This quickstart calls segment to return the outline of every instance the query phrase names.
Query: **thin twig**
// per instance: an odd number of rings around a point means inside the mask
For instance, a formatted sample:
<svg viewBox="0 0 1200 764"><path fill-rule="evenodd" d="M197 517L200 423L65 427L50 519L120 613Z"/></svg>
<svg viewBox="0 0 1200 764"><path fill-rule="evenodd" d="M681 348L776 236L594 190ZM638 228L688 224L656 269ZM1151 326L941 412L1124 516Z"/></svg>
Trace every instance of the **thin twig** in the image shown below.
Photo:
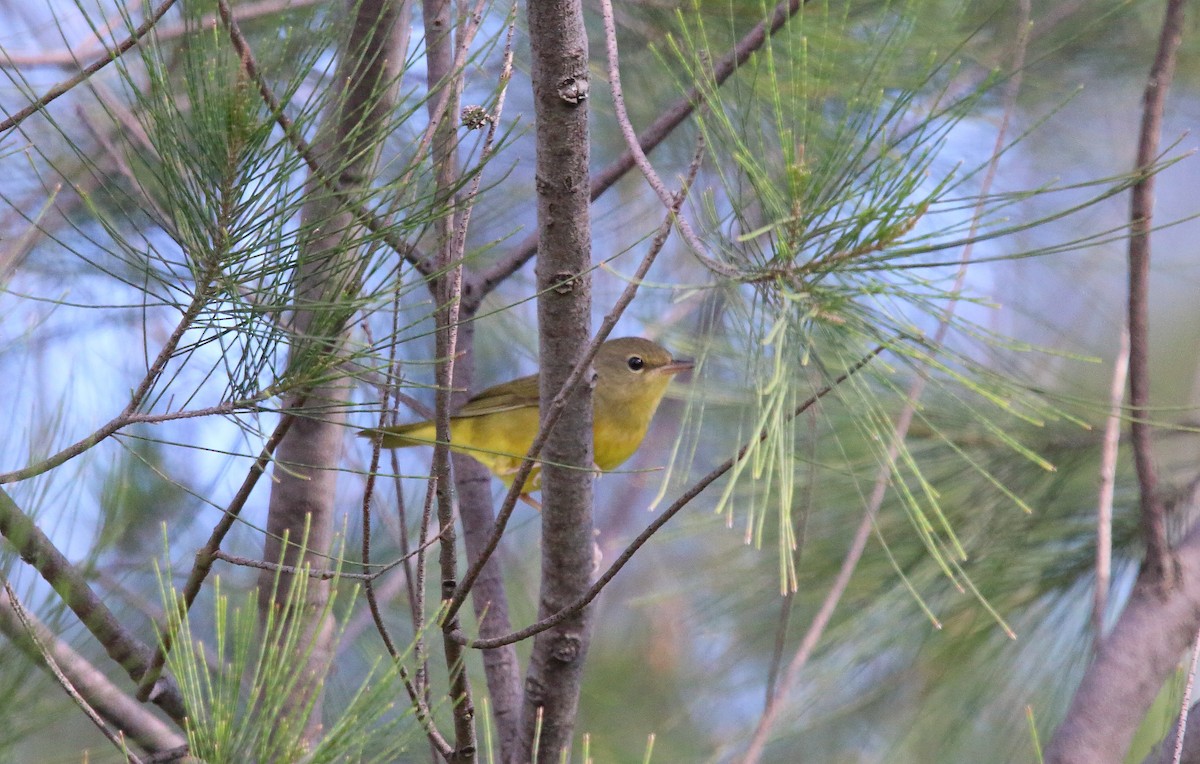
<svg viewBox="0 0 1200 764"><path fill-rule="evenodd" d="M616 29L611 0L600 0L605 37L609 82L614 105L614 112L627 148L644 177L665 208L672 209L676 198L668 189L653 167L639 144L637 136L626 110L621 83ZM710 269L728 278L737 278L737 272L705 255L706 248L692 229L689 222L676 211L675 225L680 234L696 256Z"/></svg>
<svg viewBox="0 0 1200 764"><path fill-rule="evenodd" d="M255 558L233 555L217 550L212 554L212 558L240 566L279 572L289 575L301 575L317 580L330 580L337 579L370 582L389 572L441 540L441 535L431 538L422 544L419 548L383 565L378 565L376 571L368 573L352 573L334 569L315 569L307 565L300 567L269 562Z"/></svg>
<svg viewBox="0 0 1200 764"><path fill-rule="evenodd" d="M633 540L606 571L596 581L584 596L564 609L522 630L498 638L469 641L469 646L479 649L488 649L523 640L551 628L590 604L633 556L654 534L710 485L729 471L749 450L754 443L765 439L768 434L765 428L755 439L742 446L738 452L695 483ZM886 346L878 346L841 375L815 393L788 416L787 420L793 419L811 407L845 381L869 364L871 360L886 350Z"/></svg>
<svg viewBox="0 0 1200 764"><path fill-rule="evenodd" d="M12 115L0 122L0 135L13 128L26 119L44 108L53 101L88 79L137 44L155 25L158 21L174 4L176 0L165 0L152 11L149 17L126 38L109 51L108 55L82 68L79 73L53 87L43 95Z"/></svg>
<svg viewBox="0 0 1200 764"><path fill-rule="evenodd" d="M116 17L111 17L93 31L92 35L69 44L68 48L47 52L6 52L0 67L77 67L80 58L86 58L103 53L107 47L100 35L110 33L117 22L124 18L126 12L123 8ZM261 0L239 4L235 9L236 17L243 22L325 3L328 0ZM215 14L206 14L195 24L182 23L162 24L155 31L155 39L159 42L169 41L193 33L198 29L210 29L216 20Z"/></svg>
<svg viewBox="0 0 1200 764"><path fill-rule="evenodd" d="M425 618L426 600L425 596L428 568L426 553L426 547L423 543L417 550L416 565L416 579L413 589L415 595L414 608L418 616L414 628L415 633L424 632L427 622ZM434 514L434 481L429 479L426 486L425 496L422 505L422 512L419 527L419 537L422 541L429 536ZM429 671L427 663L419 663L417 682L427 693L429 690Z"/></svg>
<svg viewBox="0 0 1200 764"><path fill-rule="evenodd" d="M375 575L370 573L371 509L382 446L380 439L373 439L371 457L367 473L362 500L362 566L364 573L364 589L370 614L387 651L394 661L399 659L399 653L384 620L376 595L374 584ZM386 384L383 389L383 396L379 418L380 428L387 423L390 410L390 395L396 384ZM390 352L392 356L389 362L389 368L394 367L395 359L395 343L390 343ZM367 335L368 343L373 344L368 323L363 320L363 328ZM407 549L403 549L402 554L407 554Z"/></svg>
<svg viewBox="0 0 1200 764"><path fill-rule="evenodd" d="M411 648L418 668L414 685L419 695L427 704L428 700L422 692L427 656L424 633L419 614L422 607L416 593L414 570L409 561L410 548L403 490L399 477L401 468L395 448L389 451L398 515L398 534L404 569L404 584L408 594L408 602L414 637ZM397 342L388 342L388 382L384 387L380 418L381 426L395 421L396 412L388 401L390 397L418 408L418 414L432 420L433 412L426 412L424 405L399 391L400 367ZM391 314L391 337L399 337L400 289L393 291ZM390 640L383 625L382 614L376 606L371 608L370 616L386 642ZM381 446L373 447L371 467L368 474L368 487L373 486ZM379 598L372 581L368 585L368 601ZM371 338L369 322L363 321L363 328L372 347L375 343ZM423 564L423 544L415 553L419 564Z"/></svg>
<svg viewBox="0 0 1200 764"><path fill-rule="evenodd" d="M451 0L422 0L422 9L426 54L426 81L428 92L438 97L427 101L429 123L426 132L435 179L435 199L445 207L436 221L437 247L435 275L431 285L435 301L436 386L434 423L438 442L434 448L432 467L437 503L437 518L440 530L439 567L444 599L453 588L458 566L449 450L451 397L458 336L458 322L462 291L463 269L455 219L461 212L455 195L460 179L456 125L463 83L452 42ZM448 761L455 762L473 757L476 745L473 696L461 647L442 636L454 730L454 743ZM457 56L465 56L468 44L460 40ZM468 37L478 25L471 25L460 34ZM424 153L425 140L417 152Z"/></svg>
<svg viewBox="0 0 1200 764"><path fill-rule="evenodd" d="M1166 95L1172 80L1176 61L1176 51L1182 39L1184 0L1168 0L1167 7L1157 51L1146 85L1135 171L1143 176L1132 186L1130 235L1128 251L1129 271L1128 323L1130 338L1129 380L1132 449L1139 484L1141 528L1146 551L1143 573L1168 588L1173 585L1177 575L1166 533L1165 512L1154 465L1150 410L1149 325L1150 234L1153 211L1154 176L1149 170L1156 163Z"/></svg>
<svg viewBox="0 0 1200 764"><path fill-rule="evenodd" d="M1092 612L1093 654L1098 650L1104 636L1104 625L1111 574L1113 505L1117 459L1121 428L1122 400L1124 396L1129 359L1130 346L1128 328L1123 325L1120 334L1119 350L1115 360L1110 390L1110 410L1106 422L1102 440L1100 476L1097 514L1096 578Z"/></svg>
<svg viewBox="0 0 1200 764"><path fill-rule="evenodd" d="M451 89L442 86L453 74L461 77L465 67L470 45L481 26L482 11L489 0L477 0L469 17L471 22L458 28L457 52L454 59L446 68L445 75L431 83L427 77L428 93L439 92L437 100L429 102L427 114L449 115ZM420 139L410 152L416 156L421 156L432 146L437 128L442 120L430 118ZM401 187L408 187L413 176L419 170L419 165L412 165L397 185ZM423 260L422 267L417 270L428 278L436 272L431 261Z"/></svg>
<svg viewBox="0 0 1200 764"><path fill-rule="evenodd" d="M462 258L466 250L466 238L470 220L488 162L493 153L512 73L517 8L514 0L508 12L508 26L491 112L484 112L482 107L464 107L462 122L469 127L486 127L485 137L471 184L462 200L454 247L454 258ZM515 756L519 734L521 686L520 663L513 647L483 653L483 671L491 704L490 715L485 707L484 718L492 720L498 733L500 760L509 761ZM488 489L489 477L484 466L464 455L451 455L466 564L468 568L490 536L495 518L492 498ZM475 605L476 627L483 636L507 633L511 628L507 596L499 560L492 558L476 580L470 595ZM455 365L453 402L464 396L474 371L475 329L473 312L468 312L471 278L464 272L463 301L459 316L462 326L456 347L461 359ZM459 3L460 14L464 12L465 3ZM485 722L484 731L491 731Z"/></svg>
<svg viewBox="0 0 1200 764"><path fill-rule="evenodd" d="M405 547L401 558L380 571L368 574L370 554L370 509L374 483L382 445L377 441L373 444L371 465L362 503L363 526L362 559L364 588L371 616L389 654L395 663L417 718L435 751L442 752L449 751L450 747L437 727L428 707L421 684L413 681L406 668L400 662L401 656L395 645L385 624L374 586L374 578L404 562L421 551L409 553ZM387 397L388 386L385 392L381 415L381 426L389 409ZM417 654L417 662L420 667L421 655ZM429 543L434 543L440 539L431 539Z"/></svg>
<svg viewBox="0 0 1200 764"><path fill-rule="evenodd" d="M495 139L501 119L508 88L512 75L513 53L513 44L516 22L516 8L515 3L510 12L510 18L498 82L498 92L493 113L487 115L488 129L479 157L479 167L485 166L492 153ZM457 229L453 248L455 261L460 261L465 252L467 231L474 206L483 178L483 171L476 173L467 192L462 201L462 211L457 224Z"/></svg>

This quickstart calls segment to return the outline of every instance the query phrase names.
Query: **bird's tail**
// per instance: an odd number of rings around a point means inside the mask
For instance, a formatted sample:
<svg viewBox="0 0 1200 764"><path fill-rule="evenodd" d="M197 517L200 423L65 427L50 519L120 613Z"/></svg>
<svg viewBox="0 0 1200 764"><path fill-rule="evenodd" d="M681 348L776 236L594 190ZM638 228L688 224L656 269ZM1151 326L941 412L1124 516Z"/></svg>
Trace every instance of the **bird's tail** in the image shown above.
<svg viewBox="0 0 1200 764"><path fill-rule="evenodd" d="M437 439L434 423L427 421L414 423L361 430L357 433L359 437L374 439L379 439L383 448L398 448L423 445L433 445Z"/></svg>

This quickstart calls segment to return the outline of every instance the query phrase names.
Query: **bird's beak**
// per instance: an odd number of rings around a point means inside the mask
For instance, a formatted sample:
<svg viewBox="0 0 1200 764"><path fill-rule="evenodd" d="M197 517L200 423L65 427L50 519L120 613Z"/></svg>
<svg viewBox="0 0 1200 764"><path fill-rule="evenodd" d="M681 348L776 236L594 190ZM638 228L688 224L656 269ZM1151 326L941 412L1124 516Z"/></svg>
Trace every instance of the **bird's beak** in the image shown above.
<svg viewBox="0 0 1200 764"><path fill-rule="evenodd" d="M695 364L692 359L672 359L671 362L659 368L660 372L670 375L674 375L686 371L693 369Z"/></svg>

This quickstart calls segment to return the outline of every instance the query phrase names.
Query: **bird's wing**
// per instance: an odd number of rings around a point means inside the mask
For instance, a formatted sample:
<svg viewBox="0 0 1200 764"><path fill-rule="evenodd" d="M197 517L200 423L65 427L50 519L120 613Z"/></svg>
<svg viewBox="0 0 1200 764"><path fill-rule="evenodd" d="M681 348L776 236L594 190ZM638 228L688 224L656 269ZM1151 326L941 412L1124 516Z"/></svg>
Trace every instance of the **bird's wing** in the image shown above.
<svg viewBox="0 0 1200 764"><path fill-rule="evenodd" d="M537 407L539 402L538 389L538 379L536 375L531 375L494 386L483 391L471 398L459 411L454 414L455 418L473 417L530 407Z"/></svg>

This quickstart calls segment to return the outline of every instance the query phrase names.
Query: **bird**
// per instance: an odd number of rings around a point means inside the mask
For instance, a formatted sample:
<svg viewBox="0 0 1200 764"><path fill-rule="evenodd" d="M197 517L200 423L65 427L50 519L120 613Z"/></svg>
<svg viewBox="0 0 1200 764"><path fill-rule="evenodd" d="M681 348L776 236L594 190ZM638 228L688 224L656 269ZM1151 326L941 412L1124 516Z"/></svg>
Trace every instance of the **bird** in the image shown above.
<svg viewBox="0 0 1200 764"><path fill-rule="evenodd" d="M693 368L693 360L674 358L666 349L644 337L623 337L605 341L599 347L594 360L596 379L593 395L593 460L599 471L611 471L626 461L639 447L673 376ZM474 457L509 488L539 429L539 388L537 373L491 387L475 395L450 419L450 449ZM358 436L379 440L383 448L399 448L436 443L435 423L426 421L361 430ZM535 464L521 489L523 497L541 488L540 468Z"/></svg>

